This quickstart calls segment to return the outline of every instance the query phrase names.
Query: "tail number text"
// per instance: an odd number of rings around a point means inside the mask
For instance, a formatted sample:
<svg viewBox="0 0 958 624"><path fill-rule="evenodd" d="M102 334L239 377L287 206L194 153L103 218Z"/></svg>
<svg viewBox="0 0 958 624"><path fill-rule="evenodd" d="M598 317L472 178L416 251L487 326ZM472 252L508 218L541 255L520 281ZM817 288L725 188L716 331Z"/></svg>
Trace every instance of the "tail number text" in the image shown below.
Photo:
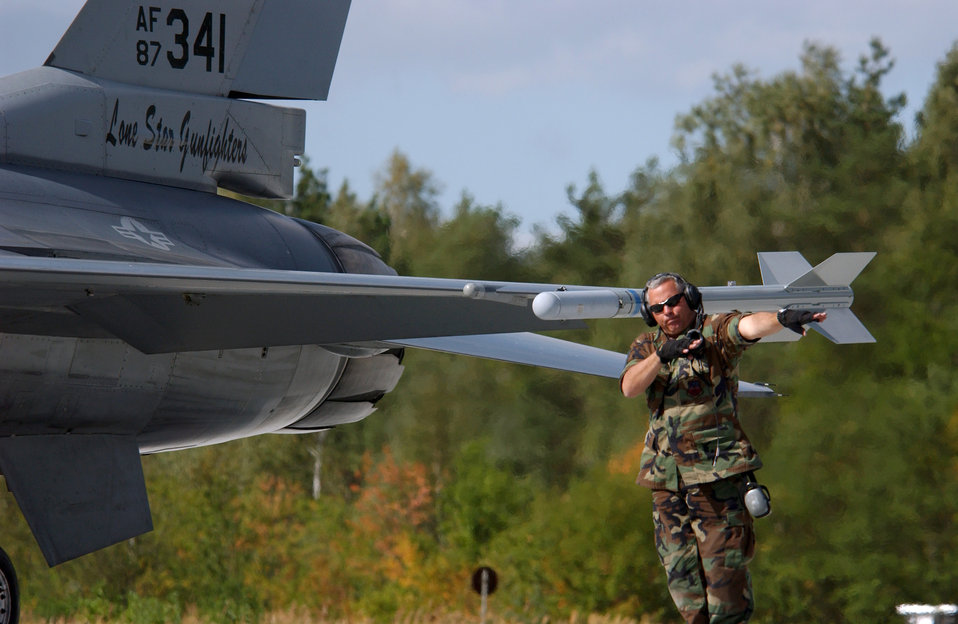
<svg viewBox="0 0 958 624"><path fill-rule="evenodd" d="M215 15L208 11L200 22L194 36L191 31L191 20L184 9L172 8L163 16L163 8L153 6L140 6L137 12L136 29L138 36L155 38L137 40L135 53L137 63L142 66L155 66L157 61L169 63L170 67L176 69L185 69L193 58L204 58L206 72L214 72L214 62L217 73L225 73L225 57L226 15L222 13Z"/></svg>

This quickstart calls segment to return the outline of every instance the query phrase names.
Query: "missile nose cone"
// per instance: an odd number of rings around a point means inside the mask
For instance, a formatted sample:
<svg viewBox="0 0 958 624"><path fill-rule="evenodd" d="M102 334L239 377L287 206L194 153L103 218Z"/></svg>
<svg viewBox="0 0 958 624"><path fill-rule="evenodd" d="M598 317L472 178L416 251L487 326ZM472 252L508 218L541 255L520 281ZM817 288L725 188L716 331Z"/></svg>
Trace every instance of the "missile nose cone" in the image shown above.
<svg viewBox="0 0 958 624"><path fill-rule="evenodd" d="M534 314L541 319L546 320L558 320L562 305L560 299L554 292L541 292L533 300L532 306Z"/></svg>

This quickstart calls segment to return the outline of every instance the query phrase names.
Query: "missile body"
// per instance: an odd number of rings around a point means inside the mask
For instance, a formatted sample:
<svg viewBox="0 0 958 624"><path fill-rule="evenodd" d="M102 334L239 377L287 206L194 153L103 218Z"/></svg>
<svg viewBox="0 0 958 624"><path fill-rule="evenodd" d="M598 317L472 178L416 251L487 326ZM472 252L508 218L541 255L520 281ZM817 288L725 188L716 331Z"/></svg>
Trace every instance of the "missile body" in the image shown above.
<svg viewBox="0 0 958 624"><path fill-rule="evenodd" d="M837 253L813 268L798 252L769 252L758 254L764 285L700 287L703 309L709 314L737 311L747 312L776 311L783 308L820 310L828 313L828 318L820 323L813 323L809 326L836 343L875 342L874 338L850 309L855 296L850 284L874 256L873 252ZM534 314L545 321L641 317L642 290L626 288L600 288L579 286L537 293L531 304ZM784 332L785 338L777 334L778 338L767 337L765 341L786 340L789 332Z"/></svg>
<svg viewBox="0 0 958 624"><path fill-rule="evenodd" d="M760 311L774 311L784 308L815 309L825 310L850 307L854 298L853 291L849 286L787 287L779 285L765 286L755 286L700 287L705 312L711 314L735 310L755 312ZM641 291L633 289L610 288L579 290L553 291L540 293L533 299L533 312L542 320L563 320L640 317Z"/></svg>

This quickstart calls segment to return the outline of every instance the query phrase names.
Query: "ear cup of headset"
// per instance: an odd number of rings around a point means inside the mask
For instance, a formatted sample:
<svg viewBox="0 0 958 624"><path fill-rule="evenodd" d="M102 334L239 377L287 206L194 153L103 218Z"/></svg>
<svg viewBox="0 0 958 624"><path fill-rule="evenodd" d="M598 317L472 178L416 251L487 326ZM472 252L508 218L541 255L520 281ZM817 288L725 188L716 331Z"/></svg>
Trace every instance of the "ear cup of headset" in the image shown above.
<svg viewBox="0 0 958 624"><path fill-rule="evenodd" d="M657 325L657 323L648 307L647 298L647 294L648 286L641 291L641 304L639 310L641 316L649 327L653 327Z"/></svg>
<svg viewBox="0 0 958 624"><path fill-rule="evenodd" d="M698 288L691 283L685 282L684 292L686 300L690 308L695 311L700 311L702 304L702 297Z"/></svg>

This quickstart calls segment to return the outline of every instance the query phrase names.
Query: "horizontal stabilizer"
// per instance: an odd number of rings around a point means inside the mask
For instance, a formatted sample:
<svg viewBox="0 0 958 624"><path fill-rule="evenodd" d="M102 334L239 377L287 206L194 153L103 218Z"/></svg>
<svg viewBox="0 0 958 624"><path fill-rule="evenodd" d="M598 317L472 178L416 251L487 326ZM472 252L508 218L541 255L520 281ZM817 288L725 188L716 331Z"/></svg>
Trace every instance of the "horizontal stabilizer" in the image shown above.
<svg viewBox="0 0 958 624"><path fill-rule="evenodd" d="M152 530L152 523L137 442L134 436L104 435L37 435L0 438L0 468L49 565L58 564Z"/></svg>

